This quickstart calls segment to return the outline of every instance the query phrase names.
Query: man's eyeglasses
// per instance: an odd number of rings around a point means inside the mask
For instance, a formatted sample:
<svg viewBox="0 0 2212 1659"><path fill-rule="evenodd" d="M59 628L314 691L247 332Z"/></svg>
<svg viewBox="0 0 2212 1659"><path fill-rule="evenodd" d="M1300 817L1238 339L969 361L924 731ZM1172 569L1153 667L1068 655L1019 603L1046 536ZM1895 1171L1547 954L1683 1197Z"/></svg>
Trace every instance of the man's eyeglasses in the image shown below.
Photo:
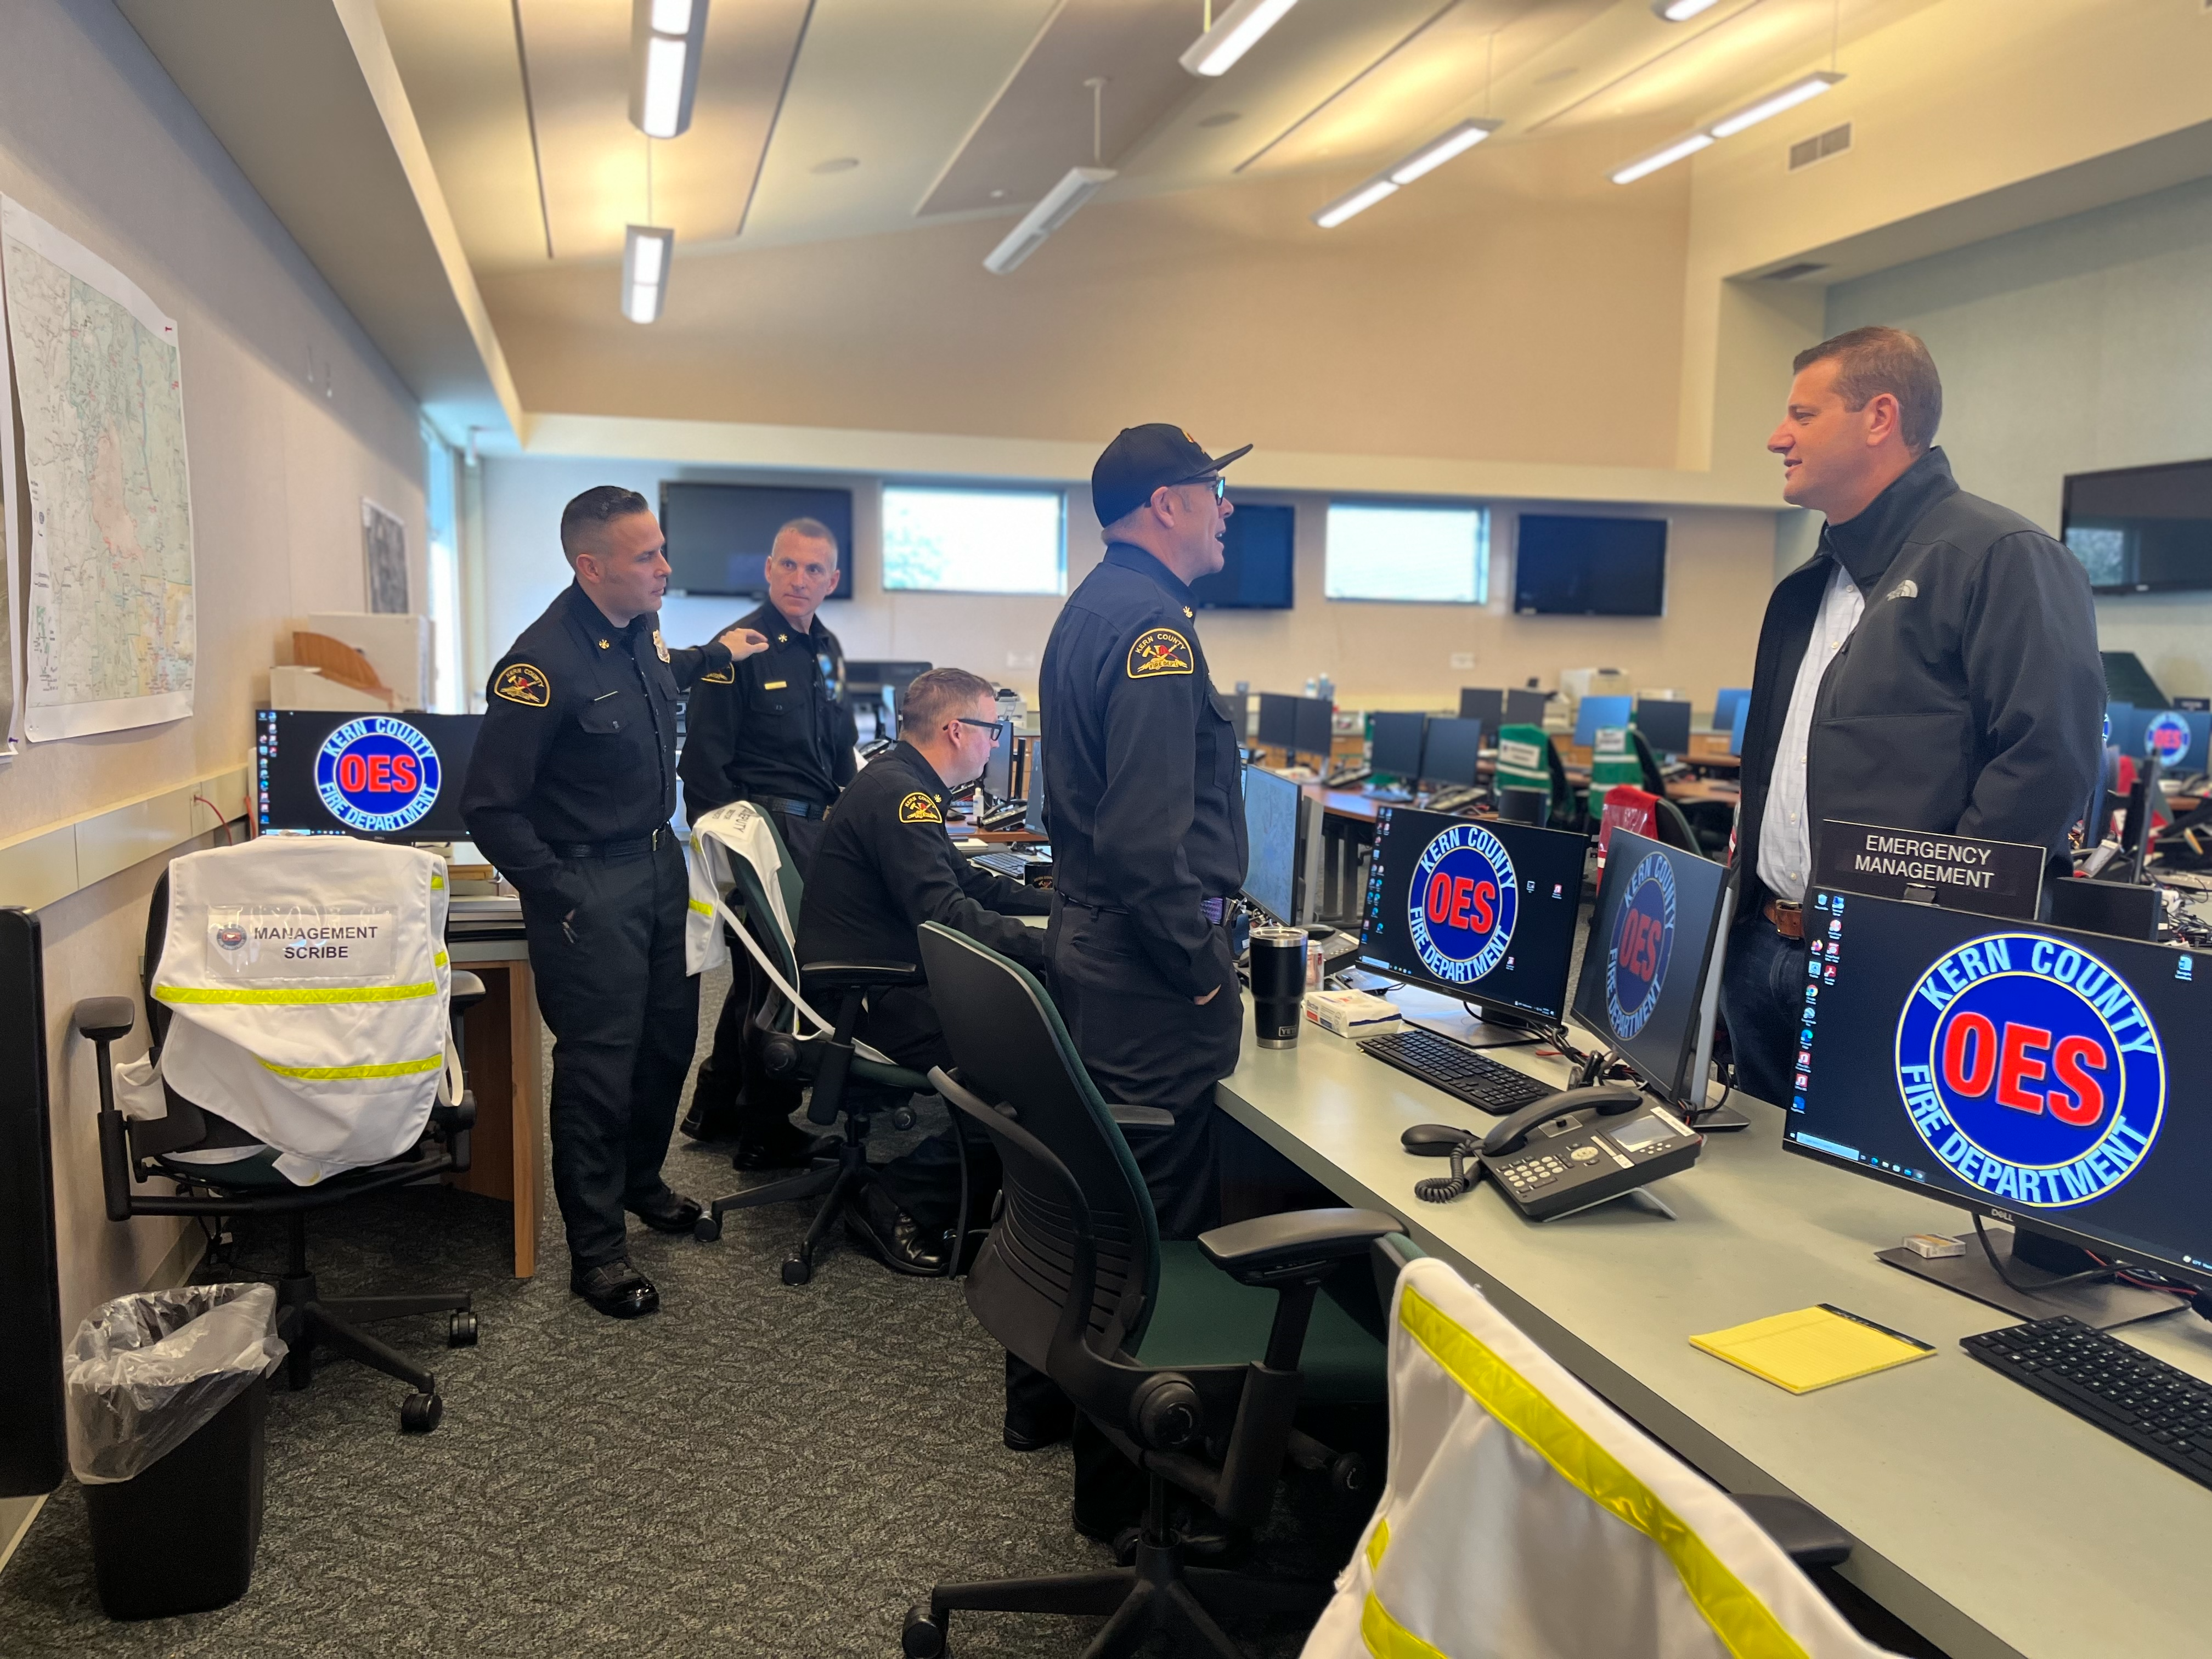
<svg viewBox="0 0 2212 1659"><path fill-rule="evenodd" d="M1006 717L988 720L968 717L957 717L958 723L990 732L994 744L1003 741L1012 728L1012 721Z"/></svg>
<svg viewBox="0 0 2212 1659"><path fill-rule="evenodd" d="M1179 481L1178 487L1188 484L1209 485L1217 501L1225 499L1226 485L1225 475L1215 472Z"/></svg>

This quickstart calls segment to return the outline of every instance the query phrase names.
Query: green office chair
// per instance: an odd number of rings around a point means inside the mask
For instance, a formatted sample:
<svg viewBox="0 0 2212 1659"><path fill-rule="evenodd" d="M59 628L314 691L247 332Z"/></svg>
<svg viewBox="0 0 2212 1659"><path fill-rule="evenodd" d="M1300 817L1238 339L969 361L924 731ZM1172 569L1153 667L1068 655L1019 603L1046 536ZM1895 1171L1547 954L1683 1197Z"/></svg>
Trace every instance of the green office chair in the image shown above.
<svg viewBox="0 0 2212 1659"><path fill-rule="evenodd" d="M825 962L799 968L793 939L781 931L754 866L744 858L732 858L736 905L743 926L787 983L795 984L811 1006L829 1008L834 1029L830 1036L799 1039L798 1010L772 982L748 1016L745 1037L769 1077L810 1085L809 1121L827 1127L842 1115L846 1122L836 1159L808 1171L714 1200L694 1227L701 1242L718 1240L726 1212L778 1203L825 1198L803 1240L781 1266L781 1282L794 1286L811 1280L817 1254L865 1182L872 1179L866 1145L874 1115L889 1108L896 1127L912 1127L908 1097L933 1087L922 1073L859 1056L853 1035L868 989L919 983L921 976L912 963ZM778 874L785 911L795 930L804 896L803 884L771 818L769 827L781 860ZM732 994L744 980L734 975Z"/></svg>
<svg viewBox="0 0 2212 1659"><path fill-rule="evenodd" d="M1108 1615L1086 1659L1130 1655L1155 1632L1176 1629L1221 1659L1240 1653L1217 1621L1272 1614L1314 1615L1330 1587L1188 1567L1170 1520L1168 1486L1194 1495L1231 1525L1253 1525L1266 1516L1286 1459L1356 1491L1367 1479L1358 1458L1340 1456L1295 1426L1299 1406L1382 1401L1386 1353L1362 1261L1400 1231L1390 1216L1343 1208L1292 1212L1223 1226L1191 1243L1161 1243L1150 1197L1121 1130L1166 1119L1159 1109L1110 1106L1099 1096L1046 993L1024 969L963 936L932 922L921 928L921 950L958 1073L932 1073L938 1091L990 1134L1005 1171L1001 1208L966 1280L969 1308L996 1341L1052 1379L1149 1479L1148 1504L1131 1565L1088 1573L934 1587L927 1606L910 1608L902 1640L909 1659L942 1655L953 1610Z"/></svg>

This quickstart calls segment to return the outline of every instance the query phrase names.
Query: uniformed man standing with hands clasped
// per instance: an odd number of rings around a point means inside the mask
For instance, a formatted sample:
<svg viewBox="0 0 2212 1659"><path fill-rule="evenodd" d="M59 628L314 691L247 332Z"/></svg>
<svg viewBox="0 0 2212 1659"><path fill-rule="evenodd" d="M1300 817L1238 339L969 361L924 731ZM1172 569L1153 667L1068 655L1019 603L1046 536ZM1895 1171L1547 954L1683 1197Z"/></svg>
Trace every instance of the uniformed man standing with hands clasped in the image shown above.
<svg viewBox="0 0 2212 1659"><path fill-rule="evenodd" d="M568 503L559 532L574 580L495 666L464 795L464 814L471 838L520 892L538 1001L555 1038L550 1121L554 1181L571 1255L571 1289L604 1314L630 1318L658 1309L657 1290L627 1259L625 1210L661 1232L690 1233L701 1206L672 1192L660 1174L698 1030L698 981L686 972L687 874L670 821L676 801L676 700L697 678L767 648L761 635L736 626L705 647L671 651L654 622L670 576L663 535L643 496L617 486L598 486Z"/></svg>

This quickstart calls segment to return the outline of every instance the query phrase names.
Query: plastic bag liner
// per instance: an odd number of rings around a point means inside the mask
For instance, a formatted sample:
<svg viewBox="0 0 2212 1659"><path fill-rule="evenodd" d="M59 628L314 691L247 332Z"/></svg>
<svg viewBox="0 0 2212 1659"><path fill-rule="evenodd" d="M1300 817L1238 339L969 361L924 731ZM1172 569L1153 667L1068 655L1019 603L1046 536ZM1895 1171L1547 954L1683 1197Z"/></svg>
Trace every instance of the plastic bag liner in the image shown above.
<svg viewBox="0 0 2212 1659"><path fill-rule="evenodd" d="M258 1377L270 1374L286 1356L287 1345L276 1333L276 1291L264 1284L224 1283L125 1296L98 1307L79 1327L64 1364L71 1467L79 1481L90 1485L128 1481L167 1455L208 1423Z"/></svg>

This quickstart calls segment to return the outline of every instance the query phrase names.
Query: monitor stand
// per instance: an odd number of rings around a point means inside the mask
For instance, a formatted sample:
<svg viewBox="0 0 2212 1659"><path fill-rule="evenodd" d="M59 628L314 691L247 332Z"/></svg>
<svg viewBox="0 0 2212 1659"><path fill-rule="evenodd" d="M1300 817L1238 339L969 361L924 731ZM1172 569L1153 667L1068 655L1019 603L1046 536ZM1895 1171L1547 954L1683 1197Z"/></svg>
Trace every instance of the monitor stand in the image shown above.
<svg viewBox="0 0 2212 1659"><path fill-rule="evenodd" d="M1960 1257L1926 1259L1901 1246L1876 1252L1879 1260L2027 1321L2068 1315L2097 1329L2106 1329L2187 1307L2181 1297L2112 1282L2086 1282L2024 1295L2006 1284L1992 1268L1971 1229L1963 1236L1966 1252ZM1988 1229L1990 1247L2012 1277L2023 1285L2033 1285L2095 1266L2079 1248L2031 1228Z"/></svg>
<svg viewBox="0 0 2212 1659"><path fill-rule="evenodd" d="M1732 1133L1748 1129L1753 1125L1750 1117L1732 1107L1723 1105L1712 1105L1695 1113L1686 1112L1682 1114L1693 1129L1701 1133Z"/></svg>

